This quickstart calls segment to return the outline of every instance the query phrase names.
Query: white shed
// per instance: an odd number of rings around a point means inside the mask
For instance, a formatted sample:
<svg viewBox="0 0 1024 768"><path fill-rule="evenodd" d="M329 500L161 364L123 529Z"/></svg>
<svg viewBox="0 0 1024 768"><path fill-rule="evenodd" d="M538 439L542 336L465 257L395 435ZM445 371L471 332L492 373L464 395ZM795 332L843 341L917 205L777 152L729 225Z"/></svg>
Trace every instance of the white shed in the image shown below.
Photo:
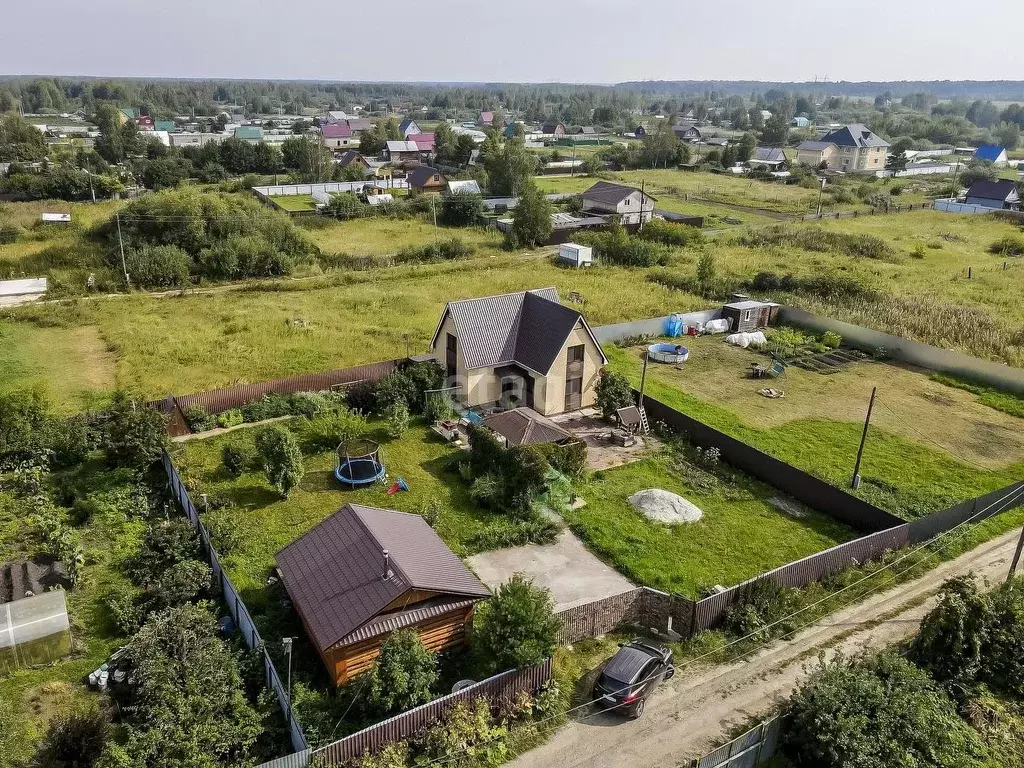
<svg viewBox="0 0 1024 768"><path fill-rule="evenodd" d="M558 260L562 263L570 264L576 267L591 266L593 261L592 248L590 247L569 242L561 245L559 249Z"/></svg>

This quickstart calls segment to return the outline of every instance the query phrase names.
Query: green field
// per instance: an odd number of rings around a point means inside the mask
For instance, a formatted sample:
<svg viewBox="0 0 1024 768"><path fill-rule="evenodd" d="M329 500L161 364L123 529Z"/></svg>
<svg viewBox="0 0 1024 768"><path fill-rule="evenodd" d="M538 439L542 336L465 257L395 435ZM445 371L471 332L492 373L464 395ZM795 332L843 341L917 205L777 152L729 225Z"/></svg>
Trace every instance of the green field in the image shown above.
<svg viewBox="0 0 1024 768"><path fill-rule="evenodd" d="M594 474L578 491L586 505L567 514L572 530L593 550L634 582L699 599L703 590L718 584L730 586L787 563L857 537L854 531L822 514L807 510L799 520L766 502L778 493L773 489L737 473L722 473L721 478L699 468L668 448L658 456ZM675 493L697 505L704 512L700 522L669 526L650 521L627 501L635 492L654 488Z"/></svg>
<svg viewBox="0 0 1024 768"><path fill-rule="evenodd" d="M420 218L398 219L372 217L360 219L331 222L326 226L319 226L309 233L323 253L363 256L393 254L405 248L421 246L439 239L443 240L455 237L480 249L478 256L497 252L501 245L502 235L498 230L480 227L457 229L441 227L435 228L432 223Z"/></svg>
<svg viewBox="0 0 1024 768"><path fill-rule="evenodd" d="M269 197L273 204L282 210L291 213L295 213L316 212L316 205L312 195L281 195Z"/></svg>

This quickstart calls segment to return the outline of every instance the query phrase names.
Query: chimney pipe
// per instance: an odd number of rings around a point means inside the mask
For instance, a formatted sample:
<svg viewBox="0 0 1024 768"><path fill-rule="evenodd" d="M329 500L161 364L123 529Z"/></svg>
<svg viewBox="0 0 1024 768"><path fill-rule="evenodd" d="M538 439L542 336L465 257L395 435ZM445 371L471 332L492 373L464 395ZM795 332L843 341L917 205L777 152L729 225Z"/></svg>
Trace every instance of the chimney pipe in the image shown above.
<svg viewBox="0 0 1024 768"><path fill-rule="evenodd" d="M384 559L384 572L382 578L383 581L386 581L390 579L394 576L394 572L390 569L389 564L389 552L387 549L383 549L382 552Z"/></svg>

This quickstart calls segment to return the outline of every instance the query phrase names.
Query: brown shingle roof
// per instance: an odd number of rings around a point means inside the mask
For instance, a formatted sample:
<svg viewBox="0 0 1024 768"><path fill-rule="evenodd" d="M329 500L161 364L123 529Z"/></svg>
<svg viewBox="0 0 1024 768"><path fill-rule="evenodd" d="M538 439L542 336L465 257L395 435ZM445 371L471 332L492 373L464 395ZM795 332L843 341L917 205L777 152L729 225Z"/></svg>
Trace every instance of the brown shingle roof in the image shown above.
<svg viewBox="0 0 1024 768"><path fill-rule="evenodd" d="M483 599L490 593L420 516L390 510L346 504L337 512L277 553L276 559L285 587L307 626L313 641L321 651L334 646L377 617L385 608L411 589L425 590L468 599ZM390 578L385 578L384 549L389 551Z"/></svg>
<svg viewBox="0 0 1024 768"><path fill-rule="evenodd" d="M563 442L572 439L571 434L534 410L525 406L491 415L484 419L483 425L506 438L510 444L516 446Z"/></svg>

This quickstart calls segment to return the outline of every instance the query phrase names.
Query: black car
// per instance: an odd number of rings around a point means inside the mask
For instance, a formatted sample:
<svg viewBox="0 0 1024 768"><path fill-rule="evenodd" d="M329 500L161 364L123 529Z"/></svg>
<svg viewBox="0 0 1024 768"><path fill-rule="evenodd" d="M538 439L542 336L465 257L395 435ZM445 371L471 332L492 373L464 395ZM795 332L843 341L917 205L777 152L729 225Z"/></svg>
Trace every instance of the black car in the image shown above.
<svg viewBox="0 0 1024 768"><path fill-rule="evenodd" d="M672 662L672 651L656 642L641 639L637 639L627 644L620 644L620 650L606 663L595 684L593 697L598 705L606 709L617 709L632 718L639 718L643 713L646 700L661 681L670 679L675 672Z"/></svg>

